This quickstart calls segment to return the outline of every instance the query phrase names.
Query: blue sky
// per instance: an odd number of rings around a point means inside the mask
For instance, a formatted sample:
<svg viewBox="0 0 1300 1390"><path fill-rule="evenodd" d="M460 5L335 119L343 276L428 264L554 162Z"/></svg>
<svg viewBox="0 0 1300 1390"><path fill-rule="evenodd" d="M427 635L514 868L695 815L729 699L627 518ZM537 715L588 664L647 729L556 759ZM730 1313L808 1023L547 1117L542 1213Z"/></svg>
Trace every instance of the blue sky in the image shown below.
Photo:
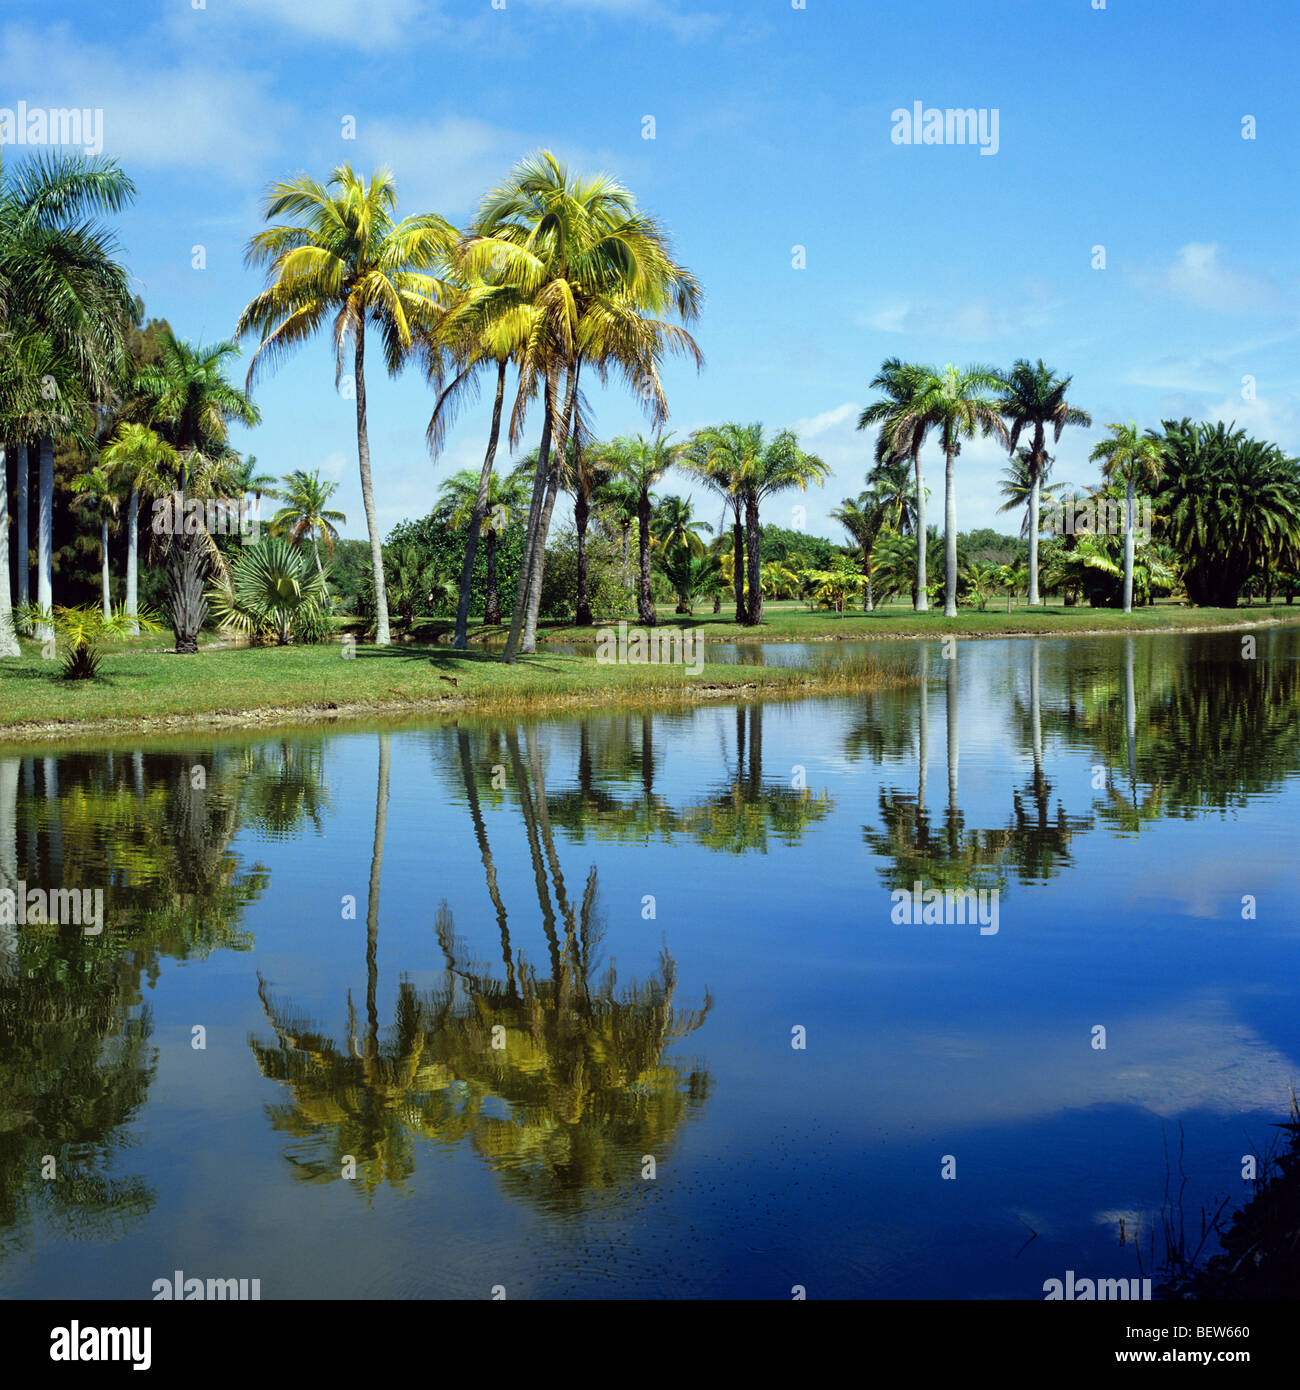
<svg viewBox="0 0 1300 1390"><path fill-rule="evenodd" d="M394 168L402 212L435 211L460 223L520 156L546 146L579 168L614 173L671 229L678 255L703 282L708 300L695 333L708 362L702 375L680 363L665 372L675 432L732 418L794 428L836 471L826 489L770 503L765 519L790 525L792 504L806 505L809 530L839 535L825 512L863 486L870 441L853 427L882 358L1005 364L1028 355L1074 375L1073 397L1097 423L1061 441L1057 477L1091 480L1086 454L1107 421L1182 416L1229 419L1300 454L1296 52L1300 50L1300 10L1282 0L1032 0L911 0L904 6L849 0L545 0L275 0L55 0L41 11L9 10L0 21L0 106L102 108L105 147L136 179L140 197L120 222L121 243L148 310L191 339L225 338L261 280L242 263L269 181L307 171L323 178L337 162ZM356 467L354 405L334 392L330 347L322 338L258 385L264 424L236 442L273 474L313 467L338 480L347 536L365 535ZM425 513L448 472L482 462L487 407L463 415L436 467L423 447L431 396L414 370L394 383L370 373L370 425L381 527ZM894 143L893 111L924 106L998 111L999 149ZM958 472L959 524L1015 530L1019 519L995 518L1002 451L983 440L966 446ZM648 428L631 398L595 391L596 430L606 436ZM942 459L932 444L925 455L934 508L942 494ZM1105 246L1106 269L1093 269L1093 247ZM806 247L806 269L792 267L794 247Z"/></svg>

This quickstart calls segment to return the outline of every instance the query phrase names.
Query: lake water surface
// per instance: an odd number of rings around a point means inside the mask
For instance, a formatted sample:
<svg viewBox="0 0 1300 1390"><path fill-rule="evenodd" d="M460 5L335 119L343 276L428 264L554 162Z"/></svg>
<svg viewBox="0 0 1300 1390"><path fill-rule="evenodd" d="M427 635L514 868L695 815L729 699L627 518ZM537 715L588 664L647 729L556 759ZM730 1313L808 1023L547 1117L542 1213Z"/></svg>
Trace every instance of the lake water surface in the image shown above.
<svg viewBox="0 0 1300 1390"><path fill-rule="evenodd" d="M963 642L949 661L936 641L890 645L918 671L920 685L869 695L507 722L471 721L0 752L0 887L104 889L104 929L0 923L0 1293L8 1297L147 1298L162 1277L259 1278L262 1298L483 1297L776 1297L1040 1298L1047 1278L1151 1273L1149 1234L1179 1192L1189 1231L1203 1207L1248 1199L1242 1155L1265 1153L1300 1075L1300 922L1295 893L1300 817L1300 631L1261 631L1253 658L1234 634ZM987 922L898 921L915 886L982 891ZM854 649L779 645L768 659L820 661Z"/></svg>

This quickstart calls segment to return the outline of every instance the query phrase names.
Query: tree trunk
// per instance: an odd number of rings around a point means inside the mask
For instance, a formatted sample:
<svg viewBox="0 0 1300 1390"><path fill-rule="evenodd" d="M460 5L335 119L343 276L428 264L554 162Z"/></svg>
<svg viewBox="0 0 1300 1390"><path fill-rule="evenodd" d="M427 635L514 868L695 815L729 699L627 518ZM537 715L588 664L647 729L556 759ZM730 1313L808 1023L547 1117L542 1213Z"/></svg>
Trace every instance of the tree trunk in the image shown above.
<svg viewBox="0 0 1300 1390"><path fill-rule="evenodd" d="M553 376L548 374L544 387L544 422L526 531L524 548L511 623L502 660L507 663L513 663L517 656L523 629L531 586L531 571L534 561L534 546L547 484L549 478L553 423L552 400L556 383Z"/></svg>
<svg viewBox="0 0 1300 1390"><path fill-rule="evenodd" d="M869 612L874 611L870 551L864 551L863 572L866 583L864 611Z"/></svg>
<svg viewBox="0 0 1300 1390"><path fill-rule="evenodd" d="M571 367L563 412L552 448L553 461L539 522L538 533L534 538L535 562L531 577L531 585L521 651L529 655L536 652L536 635L545 565L545 548L554 507L567 461L567 444L575 420L577 392L581 363L579 358Z"/></svg>
<svg viewBox="0 0 1300 1390"><path fill-rule="evenodd" d="M738 625L746 625L747 615L745 596L745 536L739 508L737 505L734 510L733 541L733 583L736 613L735 620Z"/></svg>
<svg viewBox="0 0 1300 1390"><path fill-rule="evenodd" d="M357 437L361 488L370 544L375 601L376 645L385 646L391 642L386 588L384 576L382 544L375 515L368 434L366 396L364 373L364 319L356 328L355 349L355 382Z"/></svg>
<svg viewBox="0 0 1300 1390"><path fill-rule="evenodd" d="M487 509L491 480L499 436L508 362L507 358L498 363L498 376L489 439L473 508L462 571L453 649L465 650L467 646L467 628L472 586L472 579L478 541ZM486 617L485 622L496 625L500 622L499 596L495 593L495 573L489 580L489 604L495 602L496 617ZM494 548L488 565L494 569Z"/></svg>
<svg viewBox="0 0 1300 1390"><path fill-rule="evenodd" d="M1031 482L1029 505L1029 557L1028 566L1029 572L1027 601L1029 606L1041 606L1039 591L1039 543L1041 471L1036 467Z"/></svg>
<svg viewBox="0 0 1300 1390"><path fill-rule="evenodd" d="M137 619L138 611L138 527L140 496L138 488L132 487L128 510L128 545L126 571L126 613L131 620L128 631L132 635L138 635L140 630Z"/></svg>
<svg viewBox="0 0 1300 1390"><path fill-rule="evenodd" d="M653 602L650 573L650 511L649 490L642 488L638 502L639 568L638 606L638 619L645 626L655 626L656 618Z"/></svg>
<svg viewBox="0 0 1300 1390"><path fill-rule="evenodd" d="M102 610L106 623L111 617L110 580L109 555L108 548L109 524L107 516L102 516L101 521L101 566Z"/></svg>
<svg viewBox="0 0 1300 1390"><path fill-rule="evenodd" d="M20 760L11 756L0 756L0 888L16 895L19 890L17 820L17 802ZM16 924L12 921L0 923L0 979L7 982L18 978L18 937ZM7 569L0 584L0 592L7 592L9 579ZM31 865L27 871L34 873L35 866Z"/></svg>
<svg viewBox="0 0 1300 1390"><path fill-rule="evenodd" d="M759 506L757 498L751 494L746 497L746 534L748 601L746 617L746 625L753 626L761 624L763 616L763 598L761 586L761 576Z"/></svg>
<svg viewBox="0 0 1300 1390"><path fill-rule="evenodd" d="M580 480L575 480L576 491L575 500L575 521L577 536L577 598L574 623L579 626L591 626L593 622L588 590L588 569L586 549L586 540L589 518L589 503L586 490Z"/></svg>
<svg viewBox="0 0 1300 1390"><path fill-rule="evenodd" d="M53 499L53 437L47 434L40 440L39 451L38 540L37 603L41 611L50 612L53 606L52 587L52 521ZM40 625L35 633L37 640L44 642L53 637L53 630L46 625Z"/></svg>
<svg viewBox="0 0 1300 1390"><path fill-rule="evenodd" d="M955 454L949 449L945 449L945 580L944 617L955 617L957 613L957 546L955 483Z"/></svg>
<svg viewBox="0 0 1300 1390"><path fill-rule="evenodd" d="M1130 469L1126 494L1126 525L1124 547L1123 601L1122 606L1124 614L1130 614L1132 610L1133 578L1135 550L1134 521L1134 505L1135 483L1133 473Z"/></svg>
<svg viewBox="0 0 1300 1390"><path fill-rule="evenodd" d="M499 626L501 622L500 598L498 587L497 561L498 538L495 530L490 530L486 538L487 581L485 611L485 626Z"/></svg>
<svg viewBox="0 0 1300 1390"><path fill-rule="evenodd" d="M320 560L319 553L318 539L317 535L313 532L312 539L314 558L319 577L324 580L323 568Z"/></svg>
<svg viewBox="0 0 1300 1390"><path fill-rule="evenodd" d="M7 452L4 444L0 442L0 658L16 657L21 654L13 621L8 550L8 511Z"/></svg>
<svg viewBox="0 0 1300 1390"><path fill-rule="evenodd" d="M913 456L916 485L916 502L915 509L916 519L917 561L914 597L914 612L925 612L929 610L928 596L926 591L928 582L927 561L927 537L925 515L925 496L922 478L922 466L918 449Z"/></svg>
<svg viewBox="0 0 1300 1390"><path fill-rule="evenodd" d="M29 582L30 566L29 511L30 483L27 442L20 442L16 449L17 476L16 481L16 509L17 587L16 594L18 606L26 606L30 601L30 586Z"/></svg>

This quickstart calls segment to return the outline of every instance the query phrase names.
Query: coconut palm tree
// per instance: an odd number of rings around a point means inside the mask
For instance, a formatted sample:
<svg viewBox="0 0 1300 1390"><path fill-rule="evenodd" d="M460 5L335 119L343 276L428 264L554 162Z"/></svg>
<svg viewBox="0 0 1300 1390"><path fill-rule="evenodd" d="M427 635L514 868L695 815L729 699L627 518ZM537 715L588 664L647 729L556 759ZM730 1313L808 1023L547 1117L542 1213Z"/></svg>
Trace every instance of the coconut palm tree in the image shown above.
<svg viewBox="0 0 1300 1390"><path fill-rule="evenodd" d="M379 335L385 365L392 376L401 371L419 329L433 330L438 311L448 298L449 263L458 239L455 230L443 219L431 213L395 221L396 189L392 173L381 167L366 181L347 164L337 167L324 185L307 176L273 184L266 199L265 218L274 224L249 240L245 262L266 267L267 285L242 311L235 336L258 333L261 341L250 363L247 385L250 390L259 370L313 336L332 315L337 387L343 375L347 345L352 344L359 469L370 546L376 609L376 644L389 645L390 635L381 541L375 510L367 419L365 368L366 328L371 324Z"/></svg>
<svg viewBox="0 0 1300 1390"><path fill-rule="evenodd" d="M274 475L256 472L256 455L250 454L231 468L231 472L240 500L244 501L249 493L253 494L255 510L254 514L256 521L260 524L262 496L277 497L275 485L278 480Z"/></svg>
<svg viewBox="0 0 1300 1390"><path fill-rule="evenodd" d="M662 547L685 546L693 555L703 555L706 545L699 535L700 530L712 535L712 526L693 518L693 505L690 499L670 494L660 500L651 518L650 526L653 539Z"/></svg>
<svg viewBox="0 0 1300 1390"><path fill-rule="evenodd" d="M872 569L872 553L877 538L887 525L895 506L893 499L878 488L865 489L857 499L844 499L839 508L830 513L831 519L839 521L852 538L861 555L861 570L865 583L864 611L873 612Z"/></svg>
<svg viewBox="0 0 1300 1390"><path fill-rule="evenodd" d="M160 455L160 462L173 464L177 471L174 483L182 511L194 501L228 495L235 485L230 473L238 459L228 440L228 425L234 421L250 427L260 422L260 412L247 393L230 383L225 374L227 362L240 351L233 342L224 341L205 346L182 342L169 331L161 338L158 361L141 369L135 388L147 406L152 428L171 446L171 455ZM222 568L213 538L205 528L191 529L188 517L174 516L170 530L155 516L154 537L167 561L168 601L178 654L196 654L199 635L207 616L206 582L214 566ZM156 499L168 491L169 478L153 477L147 489Z"/></svg>
<svg viewBox="0 0 1300 1390"><path fill-rule="evenodd" d="M957 616L957 529L955 483L955 465L963 439L992 434L1005 446L1010 436L1001 419L999 398L994 394L1004 388L1004 378L992 368L978 365L960 370L949 364L942 372L908 373L911 396L893 419L888 452L895 457L913 447L916 440L932 427L939 432L945 460L945 617Z"/></svg>
<svg viewBox="0 0 1300 1390"><path fill-rule="evenodd" d="M682 353L702 362L697 345L683 327L665 320L667 314L685 323L697 316L702 292L691 274L671 259L667 237L654 218L638 210L629 190L607 177L576 178L547 150L517 165L506 182L488 195L457 265L466 278L503 279L523 288L537 311L521 364L521 402L540 389L545 411L517 597L503 660L534 651L546 542L570 433L581 434L579 380L585 364L603 381L616 373L637 393L660 432L668 415L658 367L666 352Z"/></svg>
<svg viewBox="0 0 1300 1390"><path fill-rule="evenodd" d="M679 460L686 446L671 443L672 436L658 435L652 442L639 435L635 438L619 438L611 447L611 453L622 476L637 492L639 551L638 619L642 625L653 626L656 620L651 587L650 553L651 545L651 505L650 490Z"/></svg>
<svg viewBox="0 0 1300 1390"><path fill-rule="evenodd" d="M37 565L37 607L44 613L53 608L53 447L55 434L88 427L92 408L107 403L125 358L126 337L134 320L134 304L113 237L91 218L121 210L134 195L134 186L112 159L49 153L35 156L15 166L0 166L0 298L8 329L25 345L24 358L34 368L45 359L29 383L39 383L39 404L29 388L27 421L20 433L7 424L0 432L11 437L39 439Z"/></svg>
<svg viewBox="0 0 1300 1390"><path fill-rule="evenodd" d="M120 478L129 489L127 517L127 547L125 611L129 621L128 632L138 636L139 627L135 619L138 609L138 548L139 514L142 493L151 483L165 478L169 480L179 476L179 466L174 449L146 424L124 422L99 454L100 467Z"/></svg>
<svg viewBox="0 0 1300 1390"><path fill-rule="evenodd" d="M1108 425L1112 437L1097 443L1090 455L1090 461L1103 463L1103 475L1109 480L1118 479L1126 485L1126 512L1122 609L1126 615L1132 612L1135 541L1135 520L1134 507L1136 486L1139 480L1154 486L1160 479L1163 461L1161 438L1150 432L1140 435L1136 423L1131 421L1127 425L1115 423Z"/></svg>
<svg viewBox="0 0 1300 1390"><path fill-rule="evenodd" d="M481 475L472 470L463 470L445 481L440 491L437 515L445 517L447 524L456 531L472 530L477 517L478 530L485 541L487 567L484 623L490 626L500 626L501 617L497 564L500 539L516 519L526 497L527 479L522 466L508 474L489 473L484 506L479 501L482 485ZM467 538L467 548L473 543L473 536ZM463 600L463 586L457 595Z"/></svg>
<svg viewBox="0 0 1300 1390"><path fill-rule="evenodd" d="M287 532L291 540L298 544L306 536L310 536L317 571L323 578L323 569L319 555L319 542L323 540L331 554L338 537L337 523L347 523L345 514L326 505L338 488L337 482L322 480L319 471L296 470L284 478L284 487L275 494L284 504L270 520L272 534Z"/></svg>
<svg viewBox="0 0 1300 1390"><path fill-rule="evenodd" d="M88 513L99 520L100 532L102 610L105 621L111 619L110 570L108 543L110 523L117 521L121 501L117 493L117 482L111 471L96 463L72 481L71 488L74 493L86 499Z"/></svg>
<svg viewBox="0 0 1300 1390"><path fill-rule="evenodd" d="M1008 450L1014 458L1022 432L1031 431L1023 466L1027 469L1030 487L1028 503L1028 605L1039 606L1038 551L1040 487L1051 462L1046 450L1046 431L1052 429L1054 443L1058 443L1067 424L1090 428L1092 421L1088 413L1071 405L1065 396L1073 377L1060 377L1039 358L1033 366L1025 359L1017 359L1004 381L999 412L1010 427Z"/></svg>
<svg viewBox="0 0 1300 1390"><path fill-rule="evenodd" d="M932 421L913 408L925 382L934 376L933 368L904 362L894 357L886 360L871 384L871 389L884 392L884 398L865 407L859 417L858 430L878 428L874 456L877 467L910 459L915 477L913 533L917 539L914 608L917 612L928 611L927 532L925 518L925 500L928 494L924 488L920 452Z"/></svg>

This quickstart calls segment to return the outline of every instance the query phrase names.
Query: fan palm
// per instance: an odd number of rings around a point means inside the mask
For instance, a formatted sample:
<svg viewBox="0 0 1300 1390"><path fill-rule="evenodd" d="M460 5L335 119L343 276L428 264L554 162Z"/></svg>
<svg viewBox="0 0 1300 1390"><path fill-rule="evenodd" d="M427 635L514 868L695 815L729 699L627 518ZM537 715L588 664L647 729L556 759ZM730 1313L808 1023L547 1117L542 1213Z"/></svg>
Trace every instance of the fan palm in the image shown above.
<svg viewBox="0 0 1300 1390"><path fill-rule="evenodd" d="M232 563L229 587L218 586L213 596L218 618L224 629L252 634L264 628L273 628L279 646L291 642L296 623L328 610L329 596L324 572L318 569L314 575L309 569L302 550L286 541L283 536L271 535L242 550Z"/></svg>
<svg viewBox="0 0 1300 1390"><path fill-rule="evenodd" d="M380 168L367 182L347 164L337 167L325 184L306 176L271 186L265 209L266 220L286 219L251 238L246 253L247 263L267 266L267 287L242 310L236 336L257 332L261 341L250 363L247 384L250 388L259 369L313 336L332 314L337 387L343 375L347 344L352 343L359 469L371 554L377 645L388 645L390 637L381 540L375 511L367 419L365 371L366 324L377 330L387 370L394 376L402 369L419 328L431 330L449 291L444 282L458 236L443 218L428 213L395 221L396 187L390 171Z"/></svg>
<svg viewBox="0 0 1300 1390"><path fill-rule="evenodd" d="M1111 438L1099 442L1090 453L1090 462L1102 462L1104 477L1123 481L1126 489L1123 596L1122 602L1123 612L1127 614L1132 612L1135 541L1134 507L1136 487L1139 480L1154 485L1159 481L1163 460L1162 446L1159 437L1149 432L1139 435L1137 424L1131 421L1127 424L1110 423Z"/></svg>
<svg viewBox="0 0 1300 1390"><path fill-rule="evenodd" d="M1053 442L1058 444L1066 425L1091 426L1091 415L1071 405L1065 397L1073 377L1060 377L1040 359L1033 366L1025 359L1017 359L1004 381L999 409L1010 428L1007 448L1014 458L1022 432L1032 431L1023 466L1027 469L1030 486L1028 504L1028 602L1031 607L1040 605L1038 577L1038 550L1040 487L1052 462L1046 452L1046 431L1053 430Z"/></svg>

